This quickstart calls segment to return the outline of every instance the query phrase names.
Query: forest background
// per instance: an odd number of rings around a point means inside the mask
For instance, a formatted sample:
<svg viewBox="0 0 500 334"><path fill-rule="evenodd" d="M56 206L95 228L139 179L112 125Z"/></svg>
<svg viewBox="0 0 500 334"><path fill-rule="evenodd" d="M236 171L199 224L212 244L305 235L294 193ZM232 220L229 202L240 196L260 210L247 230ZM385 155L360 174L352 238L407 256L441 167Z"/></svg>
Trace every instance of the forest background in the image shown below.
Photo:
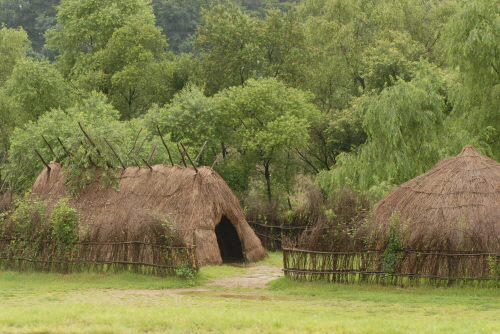
<svg viewBox="0 0 500 334"><path fill-rule="evenodd" d="M333 217L337 214L330 209L337 193L347 188L359 198L368 198L372 204L394 187L430 169L439 159L458 154L467 143L494 159L500 160L500 3L487 0L311 0L291 1L269 0L214 1L208 0L31 0L0 0L0 190L4 203L28 191L43 165L34 151L35 147L47 161L57 159L82 178L83 168L142 164L142 158L153 164L167 161L159 132L174 153L173 161L181 161L175 145L182 141L193 158L208 141L198 163L210 165L221 155L215 167L254 216L270 214L284 217L308 203L308 191L316 187L324 197L314 204ZM100 151L86 141L79 122L99 147ZM120 162L105 140L115 149Z"/></svg>

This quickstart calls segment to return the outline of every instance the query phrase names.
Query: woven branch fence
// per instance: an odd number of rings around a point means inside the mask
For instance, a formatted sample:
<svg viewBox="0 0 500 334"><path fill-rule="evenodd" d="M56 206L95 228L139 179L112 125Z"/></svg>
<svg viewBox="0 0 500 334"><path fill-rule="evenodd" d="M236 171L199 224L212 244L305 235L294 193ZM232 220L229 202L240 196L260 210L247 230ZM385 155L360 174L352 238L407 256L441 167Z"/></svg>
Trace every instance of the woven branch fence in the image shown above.
<svg viewBox="0 0 500 334"><path fill-rule="evenodd" d="M52 240L43 240L29 239L25 240L7 239L0 239L0 267L9 270L25 270L66 273L83 271L102 272L111 271L115 272L124 271L161 276L174 275L177 268L186 266L194 270L198 270L197 260L195 256L195 247L175 247L136 241L100 243L96 242L82 242L63 246Z"/></svg>
<svg viewBox="0 0 500 334"><path fill-rule="evenodd" d="M290 226L284 225L268 224L257 221L248 221L248 223L252 228L261 241L262 245L269 251L276 251L282 249L282 242L285 238L287 241L292 240L297 240L300 235L306 228L306 226Z"/></svg>
<svg viewBox="0 0 500 334"><path fill-rule="evenodd" d="M389 268L387 262L384 262L384 250L369 250L357 252L322 252L287 248L283 248L284 274L294 279L309 280L321 280L330 282L349 283L371 282L409 285L423 283L429 283L437 285L448 285L462 283L481 285L485 283L489 286L500 287L500 254L484 253L445 253L428 251L424 252L401 250L394 253L395 260Z"/></svg>

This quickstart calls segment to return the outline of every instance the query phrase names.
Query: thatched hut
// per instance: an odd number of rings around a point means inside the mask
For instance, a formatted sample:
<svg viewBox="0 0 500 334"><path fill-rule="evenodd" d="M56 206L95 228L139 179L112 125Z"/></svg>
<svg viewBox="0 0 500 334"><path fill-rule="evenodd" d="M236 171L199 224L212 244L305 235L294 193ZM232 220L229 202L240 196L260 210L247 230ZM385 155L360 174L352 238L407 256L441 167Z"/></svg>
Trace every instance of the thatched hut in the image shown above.
<svg viewBox="0 0 500 334"><path fill-rule="evenodd" d="M438 163L429 171L395 188L375 206L372 224L370 229L375 248L386 249L391 234L397 233L403 247L411 250L445 252L477 252L500 253L500 163L493 160L479 153L470 145L465 147L459 155L448 158Z"/></svg>
<svg viewBox="0 0 500 334"><path fill-rule="evenodd" d="M148 237L145 228L150 229L155 224L166 225L186 243L195 245L199 265L220 264L226 260L235 260L258 261L264 258L267 254L260 241L246 221L243 210L238 200L224 181L211 167L198 167L197 172L191 167L156 165L151 168L145 167L129 167L118 172L116 184L103 186L98 172L95 178L71 197L70 204L78 210L83 230L90 231L94 241L108 242L115 240L125 241L130 240L143 240ZM33 187L32 195L54 202L57 198L68 196L68 186L65 182L66 178L63 167L56 163L50 163L50 169L45 168L38 177Z"/></svg>

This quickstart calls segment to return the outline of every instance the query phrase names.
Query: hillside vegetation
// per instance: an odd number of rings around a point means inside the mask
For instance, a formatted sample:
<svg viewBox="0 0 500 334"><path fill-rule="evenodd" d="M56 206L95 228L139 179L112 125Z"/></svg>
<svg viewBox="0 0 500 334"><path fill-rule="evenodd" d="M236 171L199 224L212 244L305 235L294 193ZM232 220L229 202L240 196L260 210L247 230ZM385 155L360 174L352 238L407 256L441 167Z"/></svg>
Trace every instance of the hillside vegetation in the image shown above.
<svg viewBox="0 0 500 334"><path fill-rule="evenodd" d="M216 169L255 216L272 212L286 218L306 201L304 194L315 185L320 187L326 199L317 206L326 208L341 188L350 188L374 202L391 188L426 171L442 158L458 154L467 143L494 159L500 160L499 80L500 76L500 3L484 0L459 1L455 0L307 0L297 1L121 0L113 1L77 0L30 1L2 0L0 4L0 133L0 195L0 205L7 206L5 198L26 192L43 166L33 147L48 161L57 160L74 169L94 165L121 166L117 156L126 164L163 163L167 157L159 133L173 151L175 163L182 159L176 144L182 142L192 158L208 142L197 163L210 165L220 156ZM78 122L96 142L98 150L86 140ZM110 142L117 154L112 153L103 138Z"/></svg>

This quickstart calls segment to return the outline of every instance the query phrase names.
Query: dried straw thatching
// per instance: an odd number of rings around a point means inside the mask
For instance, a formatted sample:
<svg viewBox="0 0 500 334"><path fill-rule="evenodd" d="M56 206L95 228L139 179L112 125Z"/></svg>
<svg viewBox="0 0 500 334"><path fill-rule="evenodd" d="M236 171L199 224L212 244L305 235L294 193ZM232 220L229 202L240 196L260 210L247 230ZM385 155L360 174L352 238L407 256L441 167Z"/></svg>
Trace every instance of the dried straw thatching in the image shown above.
<svg viewBox="0 0 500 334"><path fill-rule="evenodd" d="M386 248L391 234L396 234L404 248L422 251L427 250L442 252L479 252L500 253L500 164L474 150L473 146L466 146L460 154L437 163L431 170L399 186L393 190L375 206L373 220L370 230L374 246L379 249ZM391 218L392 214L400 215L399 219Z"/></svg>
<svg viewBox="0 0 500 334"><path fill-rule="evenodd" d="M309 193L307 205L303 207L310 219L307 228L297 241L298 246L305 250L329 252L336 251L353 251L363 249L363 240L358 238L354 238L355 232L361 228L369 211L369 202L367 197L358 194L352 189L344 188L346 189L340 189L327 201L325 201L321 192L319 189L314 189Z"/></svg>
<svg viewBox="0 0 500 334"><path fill-rule="evenodd" d="M78 210L83 231L87 231L94 242L125 241L144 241L153 242L150 230L173 231L187 244L195 244L199 265L214 264L221 264L223 259L236 258L248 261L259 261L267 255L259 240L246 221L244 213L238 200L224 181L214 170L208 167L199 167L197 172L191 167L156 165L151 168L145 167L130 167L119 171L117 177L118 181L117 186L108 185L103 187L98 172L94 180L71 197L70 204ZM54 202L61 197L68 196L68 187L65 183L66 177L62 167L58 164L52 162L50 172L46 167L38 177L33 187L33 195Z"/></svg>

